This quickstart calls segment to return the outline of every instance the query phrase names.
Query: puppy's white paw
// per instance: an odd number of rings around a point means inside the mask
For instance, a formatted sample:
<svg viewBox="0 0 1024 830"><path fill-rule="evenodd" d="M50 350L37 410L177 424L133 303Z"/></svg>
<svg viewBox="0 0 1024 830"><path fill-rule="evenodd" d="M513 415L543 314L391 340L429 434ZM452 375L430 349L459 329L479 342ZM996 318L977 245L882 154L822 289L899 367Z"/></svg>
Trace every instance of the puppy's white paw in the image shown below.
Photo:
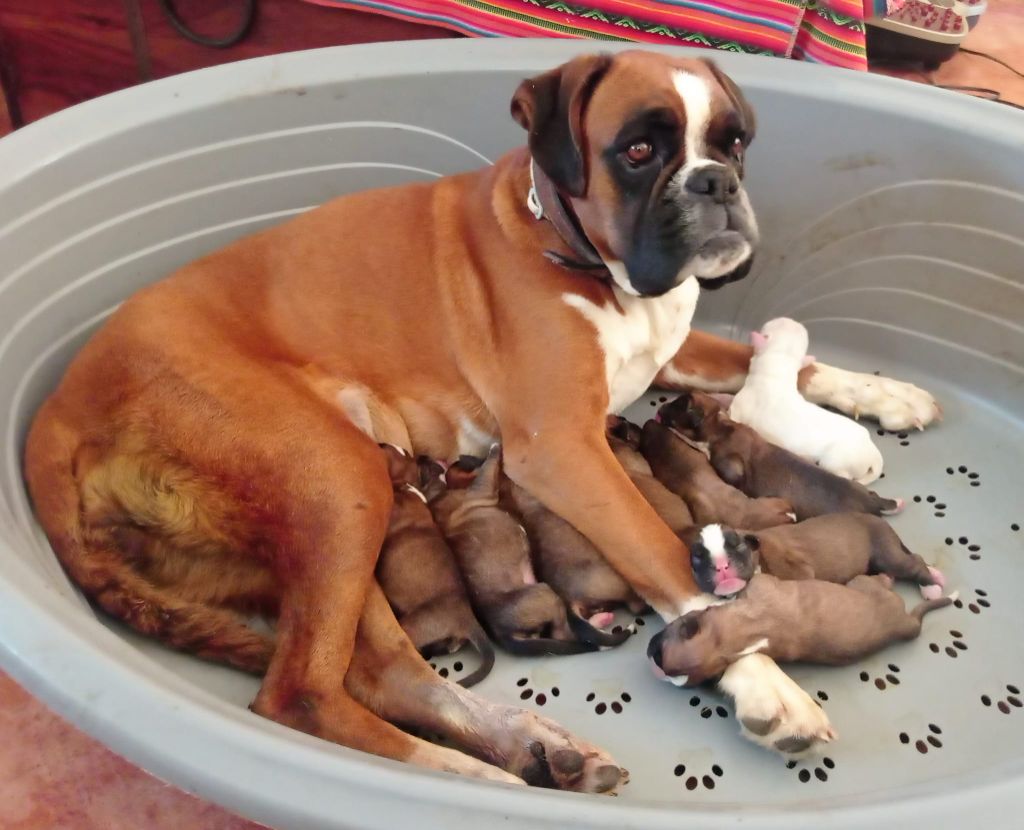
<svg viewBox="0 0 1024 830"><path fill-rule="evenodd" d="M814 750L818 744L830 742L836 738L836 734L823 710L769 658L760 654L752 654L738 660L727 669L720 680L719 687L734 699L737 719L741 722L741 734L759 745L790 757L799 757Z"/></svg>
<svg viewBox="0 0 1024 830"><path fill-rule="evenodd" d="M866 417L877 419L886 430L895 431L912 428L923 429L942 416L941 408L931 394L909 383L878 376L848 371L817 362L803 393L805 397L816 404L829 406L855 418Z"/></svg>

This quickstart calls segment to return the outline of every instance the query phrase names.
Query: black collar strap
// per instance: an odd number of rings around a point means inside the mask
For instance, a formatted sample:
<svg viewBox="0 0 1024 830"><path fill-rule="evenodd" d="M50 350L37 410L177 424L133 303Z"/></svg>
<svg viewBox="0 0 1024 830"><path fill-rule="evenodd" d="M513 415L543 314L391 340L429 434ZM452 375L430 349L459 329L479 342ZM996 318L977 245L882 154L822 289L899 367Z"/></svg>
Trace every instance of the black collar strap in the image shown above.
<svg viewBox="0 0 1024 830"><path fill-rule="evenodd" d="M544 251L544 256L553 262L568 269L584 271L593 276L607 278L611 276L606 265L583 231L571 208L559 194L553 181L530 159L531 186L527 198L527 206L537 220L546 219L554 228L562 240L576 257L570 258L550 250Z"/></svg>

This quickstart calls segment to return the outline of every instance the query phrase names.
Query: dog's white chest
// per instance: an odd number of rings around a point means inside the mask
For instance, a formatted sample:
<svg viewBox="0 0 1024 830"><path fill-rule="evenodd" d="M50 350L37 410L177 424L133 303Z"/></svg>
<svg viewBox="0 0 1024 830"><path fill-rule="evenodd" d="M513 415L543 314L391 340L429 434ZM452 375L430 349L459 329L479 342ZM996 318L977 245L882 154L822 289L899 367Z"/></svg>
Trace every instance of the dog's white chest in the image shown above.
<svg viewBox="0 0 1024 830"><path fill-rule="evenodd" d="M699 283L695 277L691 277L662 297L646 298L631 296L613 288L621 310L612 304L598 305L579 295L568 293L563 295L564 302L578 310L596 328L599 344L604 354L609 395L609 412L617 413L637 400L649 387L657 373L678 351L689 332L699 293Z"/></svg>

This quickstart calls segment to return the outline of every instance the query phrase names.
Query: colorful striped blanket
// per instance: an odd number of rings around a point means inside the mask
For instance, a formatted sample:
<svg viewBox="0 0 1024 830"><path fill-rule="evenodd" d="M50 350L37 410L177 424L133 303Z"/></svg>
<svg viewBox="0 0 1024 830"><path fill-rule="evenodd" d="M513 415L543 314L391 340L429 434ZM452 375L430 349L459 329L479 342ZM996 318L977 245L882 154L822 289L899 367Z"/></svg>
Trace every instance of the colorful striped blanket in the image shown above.
<svg viewBox="0 0 1024 830"><path fill-rule="evenodd" d="M402 19L435 24L475 37L562 37L677 44L791 58L862 70L867 69L864 24L864 0L568 0L374 0L306 0L321 5L378 13Z"/></svg>

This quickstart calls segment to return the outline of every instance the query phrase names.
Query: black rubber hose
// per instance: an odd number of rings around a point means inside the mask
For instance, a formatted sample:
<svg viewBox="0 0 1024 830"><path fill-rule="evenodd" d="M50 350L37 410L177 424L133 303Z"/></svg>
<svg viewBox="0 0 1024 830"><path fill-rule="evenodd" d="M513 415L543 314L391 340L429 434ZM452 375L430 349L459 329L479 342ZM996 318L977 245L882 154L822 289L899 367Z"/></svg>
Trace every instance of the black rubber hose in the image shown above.
<svg viewBox="0 0 1024 830"><path fill-rule="evenodd" d="M224 37L217 38L198 34L186 25L179 15L172 0L158 0L158 4L170 23L179 34L191 42L207 47L223 49L234 45L240 41L247 35L253 24L256 12L256 0L243 0L243 16L241 22L235 31Z"/></svg>

